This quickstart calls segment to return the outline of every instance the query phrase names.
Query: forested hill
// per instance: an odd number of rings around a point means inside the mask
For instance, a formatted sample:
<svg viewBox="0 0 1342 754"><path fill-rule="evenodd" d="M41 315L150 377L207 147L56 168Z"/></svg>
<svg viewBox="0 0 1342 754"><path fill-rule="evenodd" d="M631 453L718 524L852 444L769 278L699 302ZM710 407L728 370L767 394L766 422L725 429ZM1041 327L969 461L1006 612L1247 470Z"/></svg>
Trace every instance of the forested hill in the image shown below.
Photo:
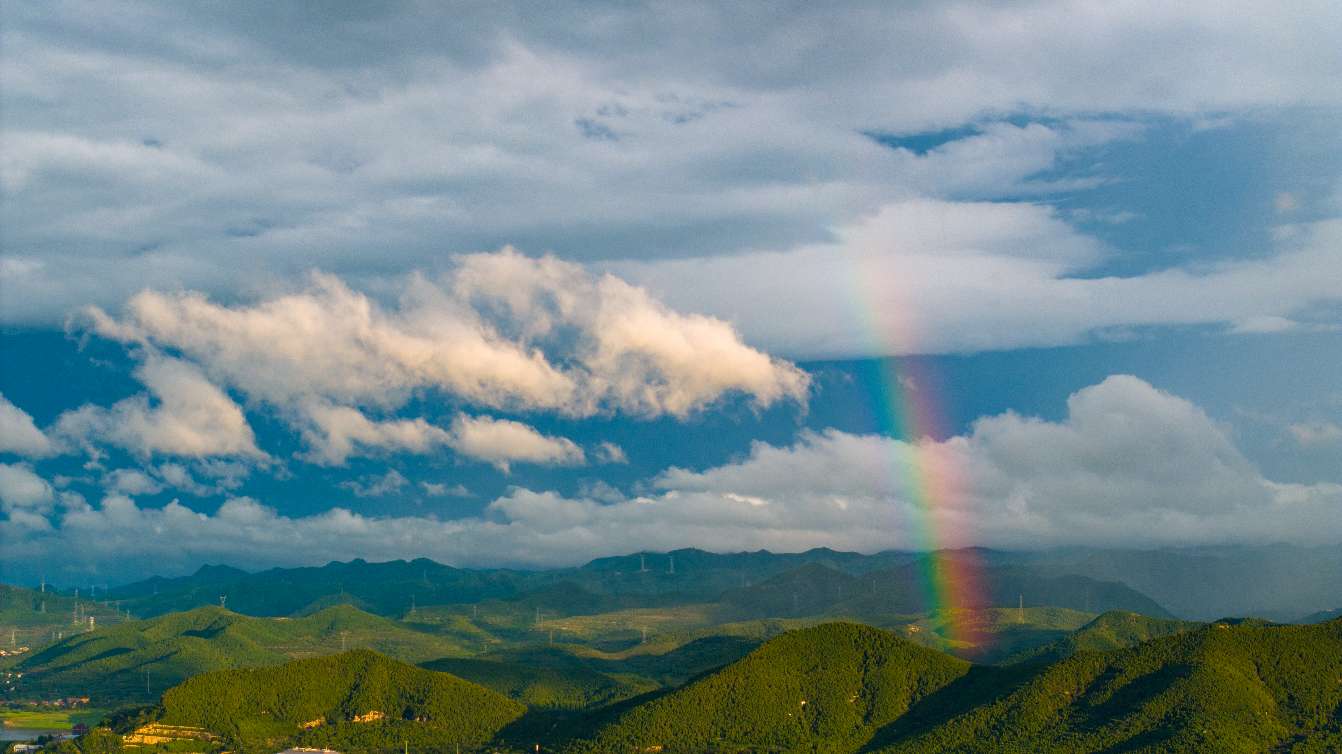
<svg viewBox="0 0 1342 754"><path fill-rule="evenodd" d="M911 643L888 632L856 624L832 623L785 634L768 642L739 661L663 697L638 706L598 732L590 742L577 746L577 750L605 751L658 750L697 752L737 746L789 751L821 746L831 751L854 751L883 726L893 721L915 704L968 672L969 663Z"/></svg>
<svg viewBox="0 0 1342 754"><path fill-rule="evenodd" d="M855 752L1151 752L1342 752L1342 620L1307 626L1281 626L1252 621L1217 623L1109 652L1081 651L1060 661L998 668L974 667L874 629L846 624L830 624L790 633L769 642L744 659L672 693L632 709L569 747L574 752L759 750ZM1093 629L1112 632L1116 621L1129 630L1135 627L1112 616Z"/></svg>
<svg viewBox="0 0 1342 754"><path fill-rule="evenodd" d="M877 737L880 752L1155 752L1342 752L1342 620L1306 626L1267 625L1260 622L1219 623L1108 653L1081 652L1040 669L1030 679L994 701L975 705L968 698L949 695L940 702L917 710Z"/></svg>
<svg viewBox="0 0 1342 754"><path fill-rule="evenodd" d="M382 750L402 745L431 745L440 751L453 743L471 747L492 739L505 725L522 715L524 707L504 696L451 675L402 664L365 649L288 663L277 667L217 671L198 676L163 694L161 723L200 727L222 738L230 750L291 745L334 748L344 751Z"/></svg>
<svg viewBox="0 0 1342 754"><path fill-rule="evenodd" d="M1145 641L1199 628L1202 624L1169 619L1161 619L1130 612L1110 611L1099 616L1086 625L1066 636L1043 646L1006 658L1007 662L1054 660L1066 658L1080 651L1100 652L1130 647Z"/></svg>

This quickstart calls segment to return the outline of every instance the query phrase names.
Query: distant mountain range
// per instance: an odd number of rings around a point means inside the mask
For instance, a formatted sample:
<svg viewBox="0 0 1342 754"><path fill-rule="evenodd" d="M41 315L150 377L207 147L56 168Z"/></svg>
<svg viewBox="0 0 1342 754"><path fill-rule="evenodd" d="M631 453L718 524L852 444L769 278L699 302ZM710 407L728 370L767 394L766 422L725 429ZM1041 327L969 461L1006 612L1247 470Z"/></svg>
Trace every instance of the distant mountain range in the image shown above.
<svg viewBox="0 0 1342 754"><path fill-rule="evenodd" d="M237 612L260 616L296 616L334 604L351 604L381 616L403 616L415 607L509 601L572 614L600 612L629 607L715 602L726 593L744 589L803 566L821 566L848 577L875 577L880 596L892 610L925 611L917 585L930 558L970 559L982 572L989 600L996 605L1049 605L1093 612L1118 609L1198 620L1250 615L1285 621L1342 605L1342 553L1336 549L1283 546L1231 547L1227 546L1143 551L1090 549L1020 552L975 549L928 554L890 551L871 555L822 549L784 555L767 551L719 554L692 549L601 558L579 567L537 571L457 568L425 559L373 563L357 560L314 567L272 569L254 573L227 566L205 566L190 576L151 579L110 589L102 596L143 618L222 602ZM778 615L795 598L800 613L809 609L800 603L840 599L840 589L861 587L856 580L835 578L820 594L779 594L769 611Z"/></svg>

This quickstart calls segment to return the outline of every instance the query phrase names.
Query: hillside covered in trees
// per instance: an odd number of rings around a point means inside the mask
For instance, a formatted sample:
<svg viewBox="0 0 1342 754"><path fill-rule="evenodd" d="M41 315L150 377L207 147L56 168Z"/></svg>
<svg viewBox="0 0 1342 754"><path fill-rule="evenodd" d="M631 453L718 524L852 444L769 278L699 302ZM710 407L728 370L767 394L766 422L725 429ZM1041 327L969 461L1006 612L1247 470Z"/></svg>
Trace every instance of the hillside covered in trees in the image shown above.
<svg viewBox="0 0 1342 754"><path fill-rule="evenodd" d="M286 744L363 751L392 747L407 742L415 746L476 745L489 740L524 712L524 705L456 677L396 662L366 649L293 662L275 667L217 671L198 676L163 694L161 722L168 725L197 726L219 736L231 750L254 750Z"/></svg>

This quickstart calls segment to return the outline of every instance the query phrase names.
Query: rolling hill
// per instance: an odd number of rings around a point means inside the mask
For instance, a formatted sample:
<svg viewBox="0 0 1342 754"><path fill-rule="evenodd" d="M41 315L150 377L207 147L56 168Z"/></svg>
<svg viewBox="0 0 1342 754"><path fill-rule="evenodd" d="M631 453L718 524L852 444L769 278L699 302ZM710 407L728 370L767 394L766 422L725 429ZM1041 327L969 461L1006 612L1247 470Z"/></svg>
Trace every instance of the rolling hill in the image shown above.
<svg viewBox="0 0 1342 754"><path fill-rule="evenodd" d="M672 692L635 705L616 716L593 717L591 730L569 745L572 752L753 750L851 752L1252 752L1277 751L1321 752L1342 750L1342 620L1306 626L1283 626L1248 620L1199 626L1110 612L1071 636L1069 657L1001 667L973 666L875 629L849 624L829 624L788 633L768 642L743 659ZM1126 649L1095 651L1097 647L1137 641ZM1140 637L1162 632L1169 635L1144 641Z"/></svg>
<svg viewBox="0 0 1342 754"><path fill-rule="evenodd" d="M538 657L538 652L521 654L504 659L495 657L481 658L444 658L421 665L427 669L449 673L490 689L533 708L546 709L577 710L595 708L655 690L660 687L657 683L631 676L618 677L595 669L583 659L561 651L553 651Z"/></svg>
<svg viewBox="0 0 1342 754"><path fill-rule="evenodd" d="M346 648L365 647L411 662L468 653L468 648L449 638L409 629L393 621L340 605L297 619L253 618L212 606L141 621L132 621L73 636L26 657L15 668L24 674L18 694L24 696L90 695L99 700L120 703L151 700L164 689L197 674L218 669L281 664L291 659L338 652Z"/></svg>
<svg viewBox="0 0 1342 754"><path fill-rule="evenodd" d="M1150 640L1198 628L1201 624L1173 619L1159 619L1138 614L1119 611L1111 611L1101 615L1068 635L1046 645L1014 654L1006 661L1013 662L1055 660L1063 659L1082 651L1100 652L1126 648Z"/></svg>
<svg viewBox="0 0 1342 754"><path fill-rule="evenodd" d="M522 715L525 707L501 695L460 678L399 663L366 649L290 662L277 667L223 670L197 676L167 691L162 698L161 724L200 727L220 737L229 748L243 750L289 744L353 751L367 751L403 745L441 749L453 744L474 746L492 739L502 728Z"/></svg>
<svg viewBox="0 0 1342 754"><path fill-rule="evenodd" d="M798 750L822 744L827 750L854 751L881 727L898 718L912 705L968 672L969 663L906 641L888 632L854 624L834 623L792 632L771 640L740 660L666 695L635 707L598 731L591 740L576 746L576 750L603 751L653 750L699 752L721 747L749 746L777 750Z"/></svg>
<svg viewBox="0 0 1342 754"><path fill-rule="evenodd" d="M1236 625L1222 622L1106 653L1083 651L1044 668L1020 686L994 702L956 709L961 701L951 697L905 717L878 737L881 752L1097 752L1101 751L1194 752L1336 751L1342 748L1342 620L1308 626L1279 626L1246 620Z"/></svg>
<svg viewBox="0 0 1342 754"><path fill-rule="evenodd" d="M0 584L0 647L11 648L16 645L38 646L56 640L58 636L88 631L89 618L93 618L95 626L119 623L126 619L125 615L111 605L71 595Z"/></svg>

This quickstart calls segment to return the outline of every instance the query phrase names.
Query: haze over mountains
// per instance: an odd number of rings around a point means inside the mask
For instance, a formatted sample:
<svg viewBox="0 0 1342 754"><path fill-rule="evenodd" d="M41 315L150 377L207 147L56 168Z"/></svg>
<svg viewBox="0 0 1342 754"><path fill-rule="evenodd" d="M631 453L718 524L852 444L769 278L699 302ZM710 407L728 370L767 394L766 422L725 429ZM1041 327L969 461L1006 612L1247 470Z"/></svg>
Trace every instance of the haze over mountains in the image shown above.
<svg viewBox="0 0 1342 754"><path fill-rule="evenodd" d="M414 605L465 604L495 599L574 611L719 600L747 612L753 608L775 615L787 615L790 607L808 612L848 601L898 613L926 610L920 590L928 555L893 551L870 555L821 549L792 554L767 552L720 554L690 549L597 559L577 568L534 570L453 568L427 559L370 563L359 560L302 568L280 568L254 573L226 566L204 566L189 576L161 577L107 589L102 596L141 617L219 603L222 596L230 608L255 616L297 615L329 604L348 603L380 615L401 616ZM983 570L985 606L1038 605L1073 608L1093 612L1117 609L1196 620L1249 615L1288 621L1342 604L1342 550L1278 545L1141 550L1082 550L1016 552L979 549L962 553ZM958 557L954 550L936 556Z"/></svg>

